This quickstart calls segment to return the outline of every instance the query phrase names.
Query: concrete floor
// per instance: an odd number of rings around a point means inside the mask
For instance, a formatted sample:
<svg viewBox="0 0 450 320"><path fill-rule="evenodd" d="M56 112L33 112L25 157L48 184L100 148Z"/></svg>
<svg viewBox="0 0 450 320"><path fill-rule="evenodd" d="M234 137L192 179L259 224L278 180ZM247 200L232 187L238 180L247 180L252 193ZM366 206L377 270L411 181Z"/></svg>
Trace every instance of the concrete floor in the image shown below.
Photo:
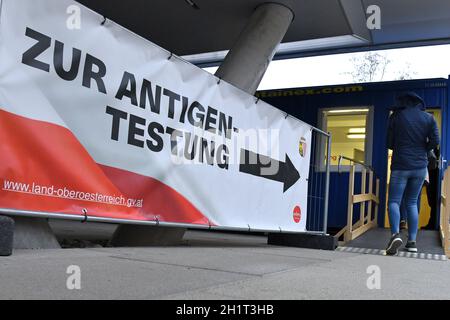
<svg viewBox="0 0 450 320"><path fill-rule="evenodd" d="M0 299L450 299L450 262L394 257L356 253L338 252L271 246L266 244L267 239L262 236L247 236L232 234L187 231L184 245L175 247L65 249L39 250L17 250L12 257L0 257ZM81 290L67 290L66 283L69 276L66 272L70 265L79 266L81 271ZM371 265L380 270L381 289L369 289L366 284L369 277L367 270Z"/></svg>

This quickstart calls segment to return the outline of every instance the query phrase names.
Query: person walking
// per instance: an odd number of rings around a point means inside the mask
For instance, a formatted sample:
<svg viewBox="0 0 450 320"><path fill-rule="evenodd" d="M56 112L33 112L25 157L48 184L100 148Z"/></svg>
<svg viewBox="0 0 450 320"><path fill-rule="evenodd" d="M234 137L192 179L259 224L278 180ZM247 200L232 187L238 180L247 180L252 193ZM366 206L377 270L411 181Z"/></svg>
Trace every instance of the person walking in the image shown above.
<svg viewBox="0 0 450 320"><path fill-rule="evenodd" d="M398 253L398 249L402 246L403 242L400 236L400 207L403 197L407 213L408 229L408 240L405 248L410 252L417 252L416 239L418 228L418 211L417 202L427 171L428 160L427 153L439 144L439 135L437 125L432 115L425 112L425 104L422 98L413 92L406 92L397 96L396 105L389 119L387 141L388 148L393 150L388 200L389 220L392 234L386 249L386 255L394 255Z"/></svg>

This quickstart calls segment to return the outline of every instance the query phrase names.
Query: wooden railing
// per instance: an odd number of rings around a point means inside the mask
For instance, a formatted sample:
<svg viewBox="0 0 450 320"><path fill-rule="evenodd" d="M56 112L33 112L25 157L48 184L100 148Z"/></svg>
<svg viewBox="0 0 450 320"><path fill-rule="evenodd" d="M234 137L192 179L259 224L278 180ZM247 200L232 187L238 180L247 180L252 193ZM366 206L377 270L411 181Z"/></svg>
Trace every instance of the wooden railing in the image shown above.
<svg viewBox="0 0 450 320"><path fill-rule="evenodd" d="M379 179L376 179L375 193L373 192L374 172L372 168L359 161L342 156L339 156L339 170L342 159L350 161L349 172L348 204L347 215L347 225L334 236L338 239L343 237L343 242L340 244L353 240L372 228L377 227L377 221L379 202ZM355 194L355 178L356 166L361 166L361 194ZM355 204L360 204L360 219L355 223L353 223L353 213ZM369 175L368 184L367 183L367 174ZM366 203L368 204L366 211Z"/></svg>
<svg viewBox="0 0 450 320"><path fill-rule="evenodd" d="M447 169L445 172L441 188L441 201L440 224L440 234L442 246L446 256L450 258L450 227L449 223L450 219L450 169Z"/></svg>

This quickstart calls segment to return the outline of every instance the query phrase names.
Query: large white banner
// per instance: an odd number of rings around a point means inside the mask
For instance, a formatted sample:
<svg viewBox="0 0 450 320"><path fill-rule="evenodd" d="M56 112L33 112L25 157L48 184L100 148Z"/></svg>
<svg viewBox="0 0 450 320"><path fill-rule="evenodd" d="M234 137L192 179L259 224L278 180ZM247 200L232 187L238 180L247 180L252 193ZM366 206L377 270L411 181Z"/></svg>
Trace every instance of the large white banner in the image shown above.
<svg viewBox="0 0 450 320"><path fill-rule="evenodd" d="M311 127L196 67L73 1L65 0L2 0L0 20L0 208L114 218L269 230L304 231L306 222L308 178L311 145Z"/></svg>

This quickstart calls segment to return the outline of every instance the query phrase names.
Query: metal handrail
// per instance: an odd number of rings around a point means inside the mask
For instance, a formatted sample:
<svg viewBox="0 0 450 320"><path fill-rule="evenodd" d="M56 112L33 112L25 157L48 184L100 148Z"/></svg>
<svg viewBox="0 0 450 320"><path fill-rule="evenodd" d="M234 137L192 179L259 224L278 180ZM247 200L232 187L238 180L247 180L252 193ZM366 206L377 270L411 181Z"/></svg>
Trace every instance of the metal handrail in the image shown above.
<svg viewBox="0 0 450 320"><path fill-rule="evenodd" d="M350 158L345 156L339 155L338 164L338 173L341 173L340 168L342 159L347 160L356 164L358 164L372 171L374 171L373 167L362 162L358 160Z"/></svg>

